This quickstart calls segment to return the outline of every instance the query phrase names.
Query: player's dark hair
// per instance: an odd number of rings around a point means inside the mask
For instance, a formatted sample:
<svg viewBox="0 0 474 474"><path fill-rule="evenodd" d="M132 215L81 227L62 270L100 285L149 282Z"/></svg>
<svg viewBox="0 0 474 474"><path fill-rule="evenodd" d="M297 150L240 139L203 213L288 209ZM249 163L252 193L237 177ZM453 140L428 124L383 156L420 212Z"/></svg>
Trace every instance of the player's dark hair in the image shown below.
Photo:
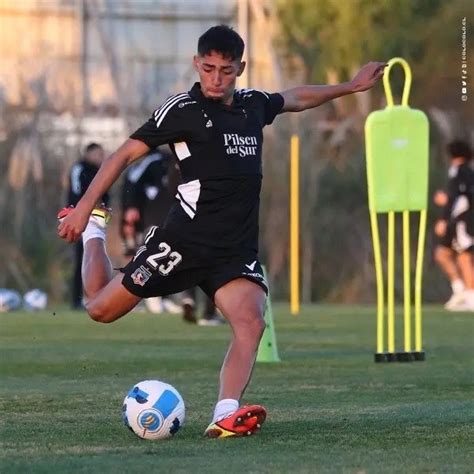
<svg viewBox="0 0 474 474"><path fill-rule="evenodd" d="M96 143L91 143L87 145L85 149L85 153L87 153L93 150L98 148L102 148L101 145L100 145Z"/></svg>
<svg viewBox="0 0 474 474"><path fill-rule="evenodd" d="M451 158L464 157L468 162L472 156L472 152L470 147L468 143L462 140L454 140L447 145L447 151Z"/></svg>
<svg viewBox="0 0 474 474"><path fill-rule="evenodd" d="M232 60L241 60L243 55L245 45L243 40L237 32L227 25L219 25L210 28L205 33L201 35L198 41L198 54L201 56L207 55L214 51L221 54L224 58Z"/></svg>

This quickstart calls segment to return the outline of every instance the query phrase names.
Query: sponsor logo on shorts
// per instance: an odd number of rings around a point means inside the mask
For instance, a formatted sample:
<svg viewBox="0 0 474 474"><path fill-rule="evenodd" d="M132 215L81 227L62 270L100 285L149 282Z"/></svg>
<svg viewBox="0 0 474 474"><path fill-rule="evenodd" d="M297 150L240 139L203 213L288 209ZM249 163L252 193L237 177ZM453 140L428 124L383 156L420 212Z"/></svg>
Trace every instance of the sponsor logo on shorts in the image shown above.
<svg viewBox="0 0 474 474"><path fill-rule="evenodd" d="M134 271L131 276L133 283L137 285L144 286L145 284L149 279L151 275L151 273L149 269L143 265L142 265Z"/></svg>
<svg viewBox="0 0 474 474"><path fill-rule="evenodd" d="M250 271L254 271L255 266L257 262L255 261L257 260L254 261L250 264L245 264L245 265Z"/></svg>
<svg viewBox="0 0 474 474"><path fill-rule="evenodd" d="M264 277L262 274L254 272L250 273L251 272L242 272L243 277L244 276L247 276L255 278L262 280L262 282L266 284L266 282Z"/></svg>

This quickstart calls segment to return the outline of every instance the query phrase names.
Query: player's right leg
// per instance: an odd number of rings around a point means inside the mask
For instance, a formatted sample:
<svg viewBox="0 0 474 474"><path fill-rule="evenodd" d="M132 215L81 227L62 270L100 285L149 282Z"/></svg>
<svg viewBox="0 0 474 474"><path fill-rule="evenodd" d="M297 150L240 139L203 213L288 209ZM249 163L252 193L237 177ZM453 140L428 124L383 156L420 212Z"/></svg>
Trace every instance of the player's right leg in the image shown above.
<svg viewBox="0 0 474 474"><path fill-rule="evenodd" d="M464 284L456 263L454 252L452 249L444 245L437 245L434 252L435 261L448 278L452 289L452 294L449 300L445 303L444 307L448 310L452 310L463 302L463 298Z"/></svg>
<svg viewBox="0 0 474 474"><path fill-rule="evenodd" d="M453 311L474 311L474 267L472 257L472 252L474 248L474 237L472 227L469 222L470 218L462 219L456 222L454 243L453 247L456 251L456 263L464 286L462 294L462 300L453 307L447 308Z"/></svg>
<svg viewBox="0 0 474 474"><path fill-rule="evenodd" d="M110 218L109 211L105 209L94 209L82 237L84 246L82 269L83 289L86 309L91 318L99 322L107 323L112 322L129 312L142 299L126 289L122 284L123 274L118 275L112 279L112 266L107 254L105 246L105 231ZM71 208L64 208L58 215L59 220L67 216Z"/></svg>
<svg viewBox="0 0 474 474"><path fill-rule="evenodd" d="M265 420L266 416L266 409L259 405L243 406L239 408L240 399L248 384L251 376L257 353L258 346L265 327L263 316L266 298L266 294L263 288L255 282L242 278L237 278L225 284L216 291L214 298L217 306L222 312L230 324L232 331L232 337L230 345L221 369L219 395L212 422L205 431L205 436L212 438L219 438L250 435L257 431Z"/></svg>

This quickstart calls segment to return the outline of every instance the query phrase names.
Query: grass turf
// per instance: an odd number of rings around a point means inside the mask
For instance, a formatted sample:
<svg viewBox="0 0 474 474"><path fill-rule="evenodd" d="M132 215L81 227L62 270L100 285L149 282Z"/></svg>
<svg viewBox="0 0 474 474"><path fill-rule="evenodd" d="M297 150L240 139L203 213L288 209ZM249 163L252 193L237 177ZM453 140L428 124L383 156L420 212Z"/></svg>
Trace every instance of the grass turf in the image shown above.
<svg viewBox="0 0 474 474"><path fill-rule="evenodd" d="M68 311L0 314L1 369L0 406L2 411L0 466L1 472L82 472L86 473L159 472L295 473L472 472L474 428L473 375L473 355L474 315L470 314L449 314L435 307L425 308L424 336L428 361L408 364L373 364L375 309L367 307L305 306L299 317L290 317L287 305L277 304L274 309L281 364L258 364L244 401L264 404L269 410L268 422L256 437L210 441L201 437L215 402L219 366L226 348L229 328L186 326L179 317L135 313L111 325L101 325L89 321L84 313ZM121 406L124 395L135 382L150 378L167 380L179 389L186 403L187 414L185 427L171 440L158 442L142 441L121 424Z"/></svg>

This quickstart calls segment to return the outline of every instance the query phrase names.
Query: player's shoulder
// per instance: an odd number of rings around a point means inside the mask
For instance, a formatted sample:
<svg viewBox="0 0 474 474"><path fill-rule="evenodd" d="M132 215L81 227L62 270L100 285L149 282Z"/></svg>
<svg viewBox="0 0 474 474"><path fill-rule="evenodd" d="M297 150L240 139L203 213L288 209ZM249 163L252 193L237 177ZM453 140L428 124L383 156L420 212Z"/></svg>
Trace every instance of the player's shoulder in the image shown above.
<svg viewBox="0 0 474 474"><path fill-rule="evenodd" d="M271 93L258 89L248 88L244 88L242 89L236 89L235 93L238 98L244 101L250 101L269 100Z"/></svg>
<svg viewBox="0 0 474 474"><path fill-rule="evenodd" d="M73 174L78 175L82 173L85 170L86 164L83 160L81 160L73 163L70 169L70 173Z"/></svg>
<svg viewBox="0 0 474 474"><path fill-rule="evenodd" d="M155 114L161 113L172 110L174 111L181 110L185 108L188 108L193 105L197 105L197 101L193 98L192 98L188 92L182 92L170 96L161 103L155 110Z"/></svg>
<svg viewBox="0 0 474 474"><path fill-rule="evenodd" d="M153 113L153 117L157 124L158 127L166 117L174 117L178 119L185 116L190 110L194 110L198 104L196 100L190 96L189 92L183 92L172 95L165 100L157 107Z"/></svg>

